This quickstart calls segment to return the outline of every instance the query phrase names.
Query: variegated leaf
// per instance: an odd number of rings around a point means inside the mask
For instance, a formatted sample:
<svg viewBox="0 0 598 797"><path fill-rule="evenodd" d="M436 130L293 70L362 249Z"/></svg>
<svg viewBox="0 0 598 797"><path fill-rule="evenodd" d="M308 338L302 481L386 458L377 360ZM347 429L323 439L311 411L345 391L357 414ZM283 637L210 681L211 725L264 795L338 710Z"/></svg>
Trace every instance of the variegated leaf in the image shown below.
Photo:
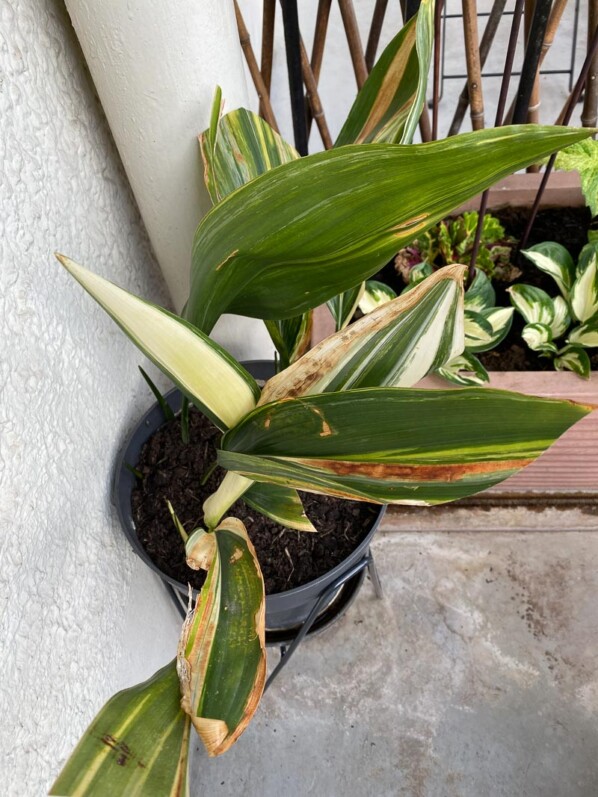
<svg viewBox="0 0 598 797"><path fill-rule="evenodd" d="M585 323L572 331L568 338L568 343L586 347L598 347L598 313Z"/></svg>
<svg viewBox="0 0 598 797"><path fill-rule="evenodd" d="M335 330L339 331L345 328L351 320L358 306L362 295L365 289L365 283L361 281L358 285L334 297L326 303L335 321Z"/></svg>
<svg viewBox="0 0 598 797"><path fill-rule="evenodd" d="M482 310L494 307L496 300L496 295L490 280L485 273L479 269L476 269L474 279L465 294L464 306L466 310L470 310L474 312L481 312Z"/></svg>
<svg viewBox="0 0 598 797"><path fill-rule="evenodd" d="M401 248L446 215L450 210L507 174L537 160L556 149L591 135L591 131L529 125L477 131L430 143L405 146L386 144L354 145L311 155L270 170L227 196L204 217L195 235L190 295L185 314L191 322L208 334L221 314L227 311L270 320L296 316L369 278Z"/></svg>
<svg viewBox="0 0 598 797"><path fill-rule="evenodd" d="M219 465L248 477L316 492L384 503L425 505L441 503L468 496L502 481L541 454L563 431L591 411L592 407L483 388L436 390L369 388L277 401L257 408L234 429L224 435L218 457Z"/></svg>
<svg viewBox="0 0 598 797"><path fill-rule="evenodd" d="M288 528L304 532L316 532L315 528L305 513L301 499L296 491L279 485L259 483L254 483L243 496L245 502L265 515Z"/></svg>
<svg viewBox="0 0 598 797"><path fill-rule="evenodd" d="M498 307L492 307L487 309L481 309L480 314L490 323L493 333L490 349L496 347L507 335L511 328L514 312L514 308Z"/></svg>
<svg viewBox="0 0 598 797"><path fill-rule="evenodd" d="M582 272L578 274L571 291L571 307L574 315L582 323L587 321L598 312L598 257L595 250Z"/></svg>
<svg viewBox="0 0 598 797"><path fill-rule="evenodd" d="M467 310L466 309L464 326L465 334L465 348L473 352L483 351L492 346L493 329L489 321L479 313Z"/></svg>
<svg viewBox="0 0 598 797"><path fill-rule="evenodd" d="M557 339L565 334L571 322L571 319L567 302L562 296L558 296L553 300L554 312L554 318L550 326L553 339Z"/></svg>
<svg viewBox="0 0 598 797"><path fill-rule="evenodd" d="M423 107L433 43L433 0L422 0L417 15L412 17L384 50L359 93L336 142L335 147L347 144L375 142L401 143L406 144L411 143Z"/></svg>
<svg viewBox="0 0 598 797"><path fill-rule="evenodd" d="M365 314L369 313L381 305L394 299L398 296L393 289L384 283L374 280L368 280L365 284L365 288L358 304L360 311Z"/></svg>
<svg viewBox="0 0 598 797"><path fill-rule="evenodd" d="M186 321L162 308L139 298L82 267L63 255L56 255L62 265L103 308L145 355L173 381L187 398L195 404L222 429L232 426L255 406L260 391L254 379L227 351Z"/></svg>
<svg viewBox="0 0 598 797"><path fill-rule="evenodd" d="M226 518L213 533L216 542L206 581L199 595L194 609L185 622L177 656L177 664L183 698L181 703L211 756L218 755L229 749L247 726L257 707L264 687L266 671L265 642L265 599L263 581L255 553L244 526L238 519Z"/></svg>
<svg viewBox="0 0 598 797"><path fill-rule="evenodd" d="M488 373L480 361L471 353L466 351L454 358L436 371L437 375L456 385L465 386L479 386L489 382L489 377Z"/></svg>
<svg viewBox="0 0 598 797"><path fill-rule="evenodd" d="M530 349L541 352L549 352L556 353L557 348L552 341L552 332L550 327L546 324L537 322L524 325L522 332L522 337Z"/></svg>
<svg viewBox="0 0 598 797"><path fill-rule="evenodd" d="M575 263L566 248L556 242L543 242L520 252L539 269L553 277L563 297L568 300L575 277Z"/></svg>
<svg viewBox="0 0 598 797"><path fill-rule="evenodd" d="M462 298L465 266L448 266L437 271L409 292L373 311L346 329L327 338L291 367L270 379L263 388L260 403L264 403L285 397L344 390L351 388L376 385L409 386L462 351L464 344Z"/></svg>
<svg viewBox="0 0 598 797"><path fill-rule="evenodd" d="M554 365L557 370L570 370L584 378L589 378L591 370L591 364L587 353L582 347L575 345L570 345L563 349L554 360Z"/></svg>
<svg viewBox="0 0 598 797"><path fill-rule="evenodd" d="M312 325L312 311L308 310L300 316L274 321L266 321L265 323L271 338L279 354L280 360L280 368L284 369L297 360L308 350L311 339Z"/></svg>
<svg viewBox="0 0 598 797"><path fill-rule="evenodd" d="M187 772L190 723L180 704L180 687L174 660L143 683L119 692L108 701L90 725L50 790L50 794L63 797L129 797L136 795L147 797L189 797Z"/></svg>
<svg viewBox="0 0 598 797"><path fill-rule="evenodd" d="M297 151L285 141L262 118L242 107L227 114L214 124L214 114L220 112L220 90L218 90L214 102L211 127L198 136L204 165L204 181L214 204L219 202L230 193L271 169L299 158Z"/></svg>
<svg viewBox="0 0 598 797"><path fill-rule="evenodd" d="M507 289L513 305L522 315L528 324L540 323L549 327L553 323L555 316L554 303L550 296L543 290L534 286L523 284L516 284Z"/></svg>

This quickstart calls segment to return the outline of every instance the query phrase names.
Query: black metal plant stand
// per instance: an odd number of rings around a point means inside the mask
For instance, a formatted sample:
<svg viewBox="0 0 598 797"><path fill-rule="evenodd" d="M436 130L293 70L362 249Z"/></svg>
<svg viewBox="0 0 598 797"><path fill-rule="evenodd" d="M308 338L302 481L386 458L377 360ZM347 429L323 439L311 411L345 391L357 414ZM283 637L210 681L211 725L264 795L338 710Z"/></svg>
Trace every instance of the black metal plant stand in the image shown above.
<svg viewBox="0 0 598 797"><path fill-rule="evenodd" d="M367 570L373 586L376 598L382 598L382 586L372 553L370 549L362 559L333 582L320 596L316 604L305 621L295 628L278 631L266 631L266 646L278 647L280 651L280 660L266 681L265 691L269 688L273 681L287 664L297 649L306 637L313 636L327 628L332 622L342 616L355 598ZM169 583L164 582L165 587L183 620L187 613L187 604L182 594Z"/></svg>

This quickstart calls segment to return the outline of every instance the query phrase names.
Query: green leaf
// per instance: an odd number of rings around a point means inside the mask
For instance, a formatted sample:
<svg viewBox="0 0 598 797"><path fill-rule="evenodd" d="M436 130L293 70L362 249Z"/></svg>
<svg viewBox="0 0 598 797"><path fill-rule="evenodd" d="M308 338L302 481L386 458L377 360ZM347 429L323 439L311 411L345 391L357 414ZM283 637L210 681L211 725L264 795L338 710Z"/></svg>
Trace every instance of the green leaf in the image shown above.
<svg viewBox="0 0 598 797"><path fill-rule="evenodd" d="M365 288L365 283L361 281L358 285L328 300L327 305L335 321L335 327L336 331L340 331L348 325L352 318L358 305Z"/></svg>
<svg viewBox="0 0 598 797"><path fill-rule="evenodd" d="M496 302L496 295L490 279L483 271L476 269L474 278L470 286L465 293L465 309L475 312L480 312L485 309L493 307Z"/></svg>
<svg viewBox="0 0 598 797"><path fill-rule="evenodd" d="M534 286L523 284L516 284L507 289L513 305L521 314L529 324L533 324L538 323L549 326L553 323L555 316L555 310L553 301L549 295L544 291Z"/></svg>
<svg viewBox="0 0 598 797"><path fill-rule="evenodd" d="M258 511L286 527L306 532L312 532L317 531L305 513L301 499L296 491L288 488L273 484L254 483L244 495L243 500Z"/></svg>
<svg viewBox="0 0 598 797"><path fill-rule="evenodd" d="M462 386L477 386L485 384L489 381L489 376L487 371L478 359L472 354L466 351L451 360L436 371L438 375L450 382Z"/></svg>
<svg viewBox="0 0 598 797"><path fill-rule="evenodd" d="M588 379L591 371L591 364L588 355L582 347L578 346L572 345L564 348L554 360L554 366L558 371L568 370L572 371L582 377Z"/></svg>
<svg viewBox="0 0 598 797"><path fill-rule="evenodd" d="M252 376L224 349L186 321L156 305L143 300L80 266L65 256L57 255L58 259L65 268L100 305L145 355L173 381L185 395L221 428L232 426L255 406L261 392Z"/></svg>
<svg viewBox="0 0 598 797"><path fill-rule="evenodd" d="M573 285L571 292L571 306L573 313L577 319L583 323L587 321L598 312L598 257L595 250L583 270L578 275Z"/></svg>
<svg viewBox="0 0 598 797"><path fill-rule="evenodd" d="M270 379L263 388L260 404L296 396L374 386L410 386L463 350L464 344L462 298L465 266L449 266L437 271L409 292L381 306L346 329L327 338L291 367Z"/></svg>
<svg viewBox="0 0 598 797"><path fill-rule="evenodd" d="M525 341L530 349L541 352L548 352L557 353L557 348L552 341L552 332L550 326L539 322L531 323L525 325L522 331L522 337Z"/></svg>
<svg viewBox="0 0 598 797"><path fill-rule="evenodd" d="M542 271L552 276L564 298L568 300L575 277L575 264L569 252L560 244L553 242L544 242L522 251L523 255Z"/></svg>
<svg viewBox="0 0 598 797"><path fill-rule="evenodd" d="M434 273L434 269L430 263L426 261L422 261L411 268L409 272L409 283L402 292L402 295L410 291L425 279Z"/></svg>
<svg viewBox="0 0 598 797"><path fill-rule="evenodd" d="M312 311L310 310L301 315L286 319L265 322L267 329L280 357L280 367L284 369L297 360L308 350L311 341L312 323Z"/></svg>
<svg viewBox="0 0 598 797"><path fill-rule="evenodd" d="M556 168L569 171L576 170L580 175L582 191L593 216L598 215L598 141L590 139L574 144L558 154L555 164Z"/></svg>
<svg viewBox="0 0 598 797"><path fill-rule="evenodd" d="M344 497L403 504L437 504L468 496L502 481L536 458L570 426L591 411L591 407L482 388L435 390L373 388L288 399L260 406L223 437L218 463L251 478Z"/></svg>
<svg viewBox="0 0 598 797"><path fill-rule="evenodd" d="M213 124L199 136L200 147L204 164L204 181L214 204L216 204L229 194L264 173L280 165L299 158L297 151L287 143L261 118L248 110L242 108L230 112L220 119L215 130Z"/></svg>
<svg viewBox="0 0 598 797"><path fill-rule="evenodd" d="M456 206L509 173L534 162L556 149L590 135L591 131L526 125L479 131L421 145L368 144L344 147L308 156L273 169L228 195L205 216L196 233L193 249L191 289L185 317L207 333L224 311L275 320L297 315L358 284L385 264L400 248L434 224Z"/></svg>
<svg viewBox="0 0 598 797"><path fill-rule="evenodd" d="M396 298L397 296L393 289L384 283L374 280L368 280L365 284L365 289L359 303L359 308L363 314L369 313L377 307L390 301Z"/></svg>
<svg viewBox="0 0 598 797"><path fill-rule="evenodd" d="M568 338L568 343L586 347L598 347L598 313L585 323L572 331Z"/></svg>
<svg viewBox="0 0 598 797"><path fill-rule="evenodd" d="M256 710L264 688L266 671L265 640L265 599L263 581L253 546L241 521L227 517L212 534L216 539L206 581L199 595L193 613L188 616L184 626L177 658L183 696L181 703L211 756L218 755L229 749L247 726Z"/></svg>
<svg viewBox="0 0 598 797"><path fill-rule="evenodd" d="M131 797L138 795L145 797L186 797L188 793L187 768L190 722L180 705L181 694L175 663L171 662L145 682L120 692L110 699L90 725L50 790L50 794L62 797Z"/></svg>
<svg viewBox="0 0 598 797"><path fill-rule="evenodd" d="M335 144L335 148L347 144L378 142L410 144L423 108L433 43L433 23L434 3L430 0L423 0L417 14L412 17L384 50L357 96Z"/></svg>
<svg viewBox="0 0 598 797"><path fill-rule="evenodd" d="M141 366L138 366L140 373L156 399L166 422L174 419L174 413L166 400L153 381Z"/></svg>

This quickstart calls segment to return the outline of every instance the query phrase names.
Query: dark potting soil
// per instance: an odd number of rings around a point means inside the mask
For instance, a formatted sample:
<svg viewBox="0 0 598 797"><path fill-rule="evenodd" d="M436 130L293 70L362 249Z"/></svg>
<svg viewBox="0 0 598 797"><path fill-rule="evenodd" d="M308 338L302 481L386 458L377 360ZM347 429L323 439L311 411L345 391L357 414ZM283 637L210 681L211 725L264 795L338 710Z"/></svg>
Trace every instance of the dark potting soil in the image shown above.
<svg viewBox="0 0 598 797"><path fill-rule="evenodd" d="M190 418L190 440L188 444L182 443L179 419L164 424L143 447L139 462L134 466L141 475L132 494L132 509L138 538L152 560L161 571L184 584L189 583L198 590L204 584L205 572L190 569L186 564L184 546L171 518L165 501L170 501L188 534L201 525L203 501L216 490L225 473L218 466L211 472L216 460L216 447L220 433L206 417L191 407ZM263 516L239 499L225 514L242 519L255 548L265 581L266 594L285 591L302 585L322 575L340 563L353 552L369 531L380 509L370 504L305 493L300 493L306 512L316 529L316 533L292 531Z"/></svg>
<svg viewBox="0 0 598 797"><path fill-rule="evenodd" d="M576 262L581 250L587 241L587 234L591 219L590 210L585 207L568 208L546 208L538 212L528 241L527 247L546 241L554 241L566 247ZM551 358L544 358L529 349L521 337L521 332L525 323L519 313L515 313L511 329L504 341L491 351L476 355L488 371L555 371ZM510 298L506 291L509 286L518 282L530 284L542 289L552 296L558 295L558 290L553 279L535 267L523 255L518 255L516 264L523 274L513 283L493 281L497 299L497 306L511 306ZM524 232L529 215L529 208L506 208L490 211L501 221L506 233L520 240ZM399 294L406 285L394 267L393 260L372 278L386 282ZM588 353L593 371L598 368L598 351L591 348Z"/></svg>

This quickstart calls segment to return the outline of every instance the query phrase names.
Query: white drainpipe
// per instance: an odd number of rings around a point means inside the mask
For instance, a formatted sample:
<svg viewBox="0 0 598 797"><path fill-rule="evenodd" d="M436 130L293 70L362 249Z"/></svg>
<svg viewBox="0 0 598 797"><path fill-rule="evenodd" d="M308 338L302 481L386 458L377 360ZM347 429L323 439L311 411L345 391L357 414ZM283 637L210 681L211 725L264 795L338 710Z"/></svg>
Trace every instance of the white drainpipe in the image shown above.
<svg viewBox="0 0 598 797"><path fill-rule="evenodd" d="M106 115L154 250L161 267L176 309L180 311L188 296L190 254L194 232L201 217L210 209L210 200L203 186L197 134L208 126L213 95L216 84L222 87L227 110L248 105L247 89L233 8L232 0L94 0L66 0L66 4ZM237 321L220 328L219 338L245 356L255 356L258 352L244 343L248 325L257 329L263 351L265 336L261 325Z"/></svg>

